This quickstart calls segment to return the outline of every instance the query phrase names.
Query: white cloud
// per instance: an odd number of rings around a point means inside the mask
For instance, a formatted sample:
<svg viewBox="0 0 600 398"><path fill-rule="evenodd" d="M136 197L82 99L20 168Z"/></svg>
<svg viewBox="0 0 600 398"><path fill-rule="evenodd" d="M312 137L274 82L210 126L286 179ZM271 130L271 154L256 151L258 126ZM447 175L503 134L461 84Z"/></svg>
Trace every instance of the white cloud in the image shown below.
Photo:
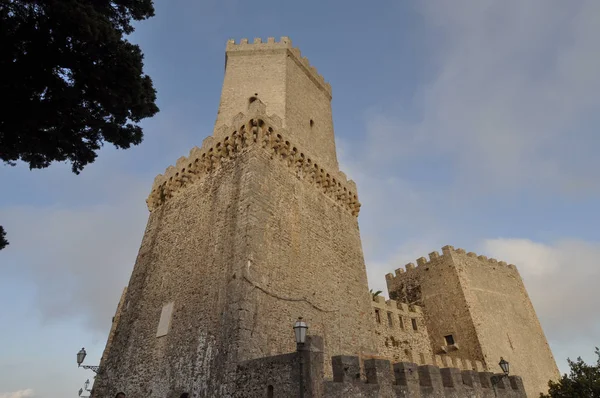
<svg viewBox="0 0 600 398"><path fill-rule="evenodd" d="M368 116L368 143L372 163L392 162L396 165L418 161L420 165L443 158L456 172L457 189L498 190L531 186L566 193L587 194L600 192L600 159L595 154L600 147L600 140L595 130L600 112L600 79L596 73L600 68L600 44L596 39L600 34L600 3L594 0L568 2L540 0L523 2L519 0L497 1L458 0L450 2L419 2L422 14L431 34L431 62L437 66L437 72L428 85L420 87L411 105L411 115L420 115L416 122L396 115L408 112L370 112Z"/></svg>
<svg viewBox="0 0 600 398"><path fill-rule="evenodd" d="M34 390L30 389L23 389L25 390L13 391L15 392L0 393L0 398L28 398L35 397L35 395Z"/></svg>

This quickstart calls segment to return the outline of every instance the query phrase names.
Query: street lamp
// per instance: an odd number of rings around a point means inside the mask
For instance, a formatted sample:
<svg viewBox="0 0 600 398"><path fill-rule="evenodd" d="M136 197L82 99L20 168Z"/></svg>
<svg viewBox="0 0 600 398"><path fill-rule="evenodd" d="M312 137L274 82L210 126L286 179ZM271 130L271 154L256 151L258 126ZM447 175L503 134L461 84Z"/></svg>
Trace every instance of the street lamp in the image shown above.
<svg viewBox="0 0 600 398"><path fill-rule="evenodd" d="M303 349L306 339L306 334L308 327L306 323L302 319L300 316L295 323L293 328L295 333L295 338L297 345L297 350L299 358L299 369L300 367L299 382L300 398L304 398L304 354Z"/></svg>
<svg viewBox="0 0 600 398"><path fill-rule="evenodd" d="M78 367L80 367L84 360L87 354L84 347L77 353L77 361Z"/></svg>
<svg viewBox="0 0 600 398"><path fill-rule="evenodd" d="M306 332L308 328L307 324L303 321L302 322L303 317L299 317L295 324L293 328L295 333L296 342L298 346L300 346L304 344L306 339Z"/></svg>
<svg viewBox="0 0 600 398"><path fill-rule="evenodd" d="M84 388L80 388L78 392L78 396L84 398L89 398L89 395L83 396L82 395L83 392L90 392L92 391L88 388L90 383L89 379L88 378L84 384Z"/></svg>
<svg viewBox="0 0 600 398"><path fill-rule="evenodd" d="M509 363L501 357L500 360L499 365L501 368L505 376L508 376L509 372Z"/></svg>
<svg viewBox="0 0 600 398"><path fill-rule="evenodd" d="M509 362L508 362L501 357L500 360L499 365L503 373L504 374L497 375L493 375L491 378L492 388L493 386L495 396L497 396L495 386L504 378L508 377L509 375Z"/></svg>
<svg viewBox="0 0 600 398"><path fill-rule="evenodd" d="M82 364L87 354L84 347L77 354L77 361L78 367L83 367L85 369L89 369L95 372L96 373L98 373L99 366L84 365L82 366Z"/></svg>

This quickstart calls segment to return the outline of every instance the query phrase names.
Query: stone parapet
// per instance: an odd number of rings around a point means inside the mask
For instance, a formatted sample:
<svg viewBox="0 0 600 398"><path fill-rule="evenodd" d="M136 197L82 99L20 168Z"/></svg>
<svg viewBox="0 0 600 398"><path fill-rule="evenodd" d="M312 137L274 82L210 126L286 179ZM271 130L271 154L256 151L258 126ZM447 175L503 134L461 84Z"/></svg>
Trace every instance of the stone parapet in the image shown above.
<svg viewBox="0 0 600 398"><path fill-rule="evenodd" d="M201 148L195 147L190 151L189 156L179 158L175 166L169 166L164 175L160 174L155 178L152 190L146 202L151 212L163 205L170 198L182 191L185 187L194 183L207 174L219 169L222 163L230 161L242 152L255 148L261 148L288 167L297 177L314 185L333 201L357 218L361 206L358 200L355 183L351 180L347 180L345 174L338 170L326 170L313 160L308 152L287 140L286 133L277 116L267 116L264 104L257 99L250 108L248 114L239 113L233 120L233 126L223 126L217 137L224 137L216 141L213 137L207 137L203 142Z"/></svg>
<svg viewBox="0 0 600 398"><path fill-rule="evenodd" d="M526 397L521 377L517 376L502 377L502 375L472 370L463 370L451 367L441 367L430 365L419 365L407 362L393 363L380 359L370 359L364 361L366 380L357 380L355 373L358 357L332 357L333 374L337 376L331 381L324 381L324 397L378 397L382 398L403 397L439 398L444 397L475 397L479 398L496 397Z"/></svg>
<svg viewBox="0 0 600 398"><path fill-rule="evenodd" d="M237 368L235 397L298 397L302 388L304 397L375 398L457 398L461 397L480 398L496 397L505 398L527 398L521 376L505 376L488 372L430 365L419 365L409 362L393 363L384 359L366 359L362 361L363 374L360 357L353 356L332 356L331 361L333 380L323 378L324 366L322 352L322 342L318 336L313 336L308 340L306 348L294 353L256 359L239 364Z"/></svg>
<svg viewBox="0 0 600 398"><path fill-rule="evenodd" d="M462 256L468 257L474 259L478 259L480 263L511 269L518 273L517 268L514 264L508 264L503 261L499 261L494 258L489 258L483 255L478 255L472 252L467 252L461 248L456 249L452 246L448 245L442 248L442 254L436 251L431 252L428 256L430 258L421 257L416 260L417 265L411 262L402 267L395 270L395 273L389 273L385 275L389 287L391 282L394 282L397 278L401 279L413 272L418 272L427 268L447 263L446 259L451 261L453 257Z"/></svg>

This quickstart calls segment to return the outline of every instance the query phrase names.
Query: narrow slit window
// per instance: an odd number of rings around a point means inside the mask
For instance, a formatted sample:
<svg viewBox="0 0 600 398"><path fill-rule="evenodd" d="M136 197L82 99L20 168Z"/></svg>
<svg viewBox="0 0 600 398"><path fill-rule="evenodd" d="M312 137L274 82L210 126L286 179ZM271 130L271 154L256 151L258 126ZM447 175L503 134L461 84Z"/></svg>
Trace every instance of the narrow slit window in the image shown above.
<svg viewBox="0 0 600 398"><path fill-rule="evenodd" d="M445 341L448 346L456 344L455 343L453 336L454 335L450 335L452 334L444 336Z"/></svg>
<svg viewBox="0 0 600 398"><path fill-rule="evenodd" d="M412 326L413 330L417 331L418 330L417 321L415 318L411 318Z"/></svg>
<svg viewBox="0 0 600 398"><path fill-rule="evenodd" d="M381 323L380 313L378 309L376 309L375 312L375 318L377 323Z"/></svg>
<svg viewBox="0 0 600 398"><path fill-rule="evenodd" d="M273 398L274 396L274 387L271 385L269 385L267 389L267 397L269 398Z"/></svg>
<svg viewBox="0 0 600 398"><path fill-rule="evenodd" d="M404 330L405 328L402 315L399 315L399 326L401 330Z"/></svg>
<svg viewBox="0 0 600 398"><path fill-rule="evenodd" d="M392 313L390 312L388 312L387 315L388 319L388 323L389 327L393 327Z"/></svg>

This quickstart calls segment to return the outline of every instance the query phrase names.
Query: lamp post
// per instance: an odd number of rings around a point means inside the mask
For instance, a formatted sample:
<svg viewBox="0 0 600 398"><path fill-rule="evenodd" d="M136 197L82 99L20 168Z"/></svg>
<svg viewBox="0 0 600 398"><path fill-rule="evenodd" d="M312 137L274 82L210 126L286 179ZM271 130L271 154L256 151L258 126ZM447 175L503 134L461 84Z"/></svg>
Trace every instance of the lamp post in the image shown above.
<svg viewBox="0 0 600 398"><path fill-rule="evenodd" d="M82 396L83 391L90 392L92 391L88 389L90 382L88 378L84 384L84 388L80 388L78 392L78 396L84 398L89 398L89 395L85 396Z"/></svg>
<svg viewBox="0 0 600 398"><path fill-rule="evenodd" d="M295 336L297 345L297 349L301 348L304 344L306 339L306 332L308 328L307 324L302 320L304 318L300 317L299 317L295 324L293 328L294 328Z"/></svg>
<svg viewBox="0 0 600 398"><path fill-rule="evenodd" d="M306 334L308 327L306 323L302 319L300 316L295 323L293 329L294 329L298 355L299 359L300 374L299 375L300 379L299 381L300 393L299 397L304 398L304 355L303 350L306 338Z"/></svg>
<svg viewBox="0 0 600 398"><path fill-rule="evenodd" d="M82 364L87 354L84 347L77 354L77 361L78 367L81 367L85 369L89 369L95 372L96 373L98 373L99 367L100 366L83 365L82 367Z"/></svg>
<svg viewBox="0 0 600 398"><path fill-rule="evenodd" d="M495 396L497 396L495 386L503 379L509 376L509 362L508 362L501 357L500 360L499 365L503 373L499 375L493 375L491 378L492 388L493 386Z"/></svg>

